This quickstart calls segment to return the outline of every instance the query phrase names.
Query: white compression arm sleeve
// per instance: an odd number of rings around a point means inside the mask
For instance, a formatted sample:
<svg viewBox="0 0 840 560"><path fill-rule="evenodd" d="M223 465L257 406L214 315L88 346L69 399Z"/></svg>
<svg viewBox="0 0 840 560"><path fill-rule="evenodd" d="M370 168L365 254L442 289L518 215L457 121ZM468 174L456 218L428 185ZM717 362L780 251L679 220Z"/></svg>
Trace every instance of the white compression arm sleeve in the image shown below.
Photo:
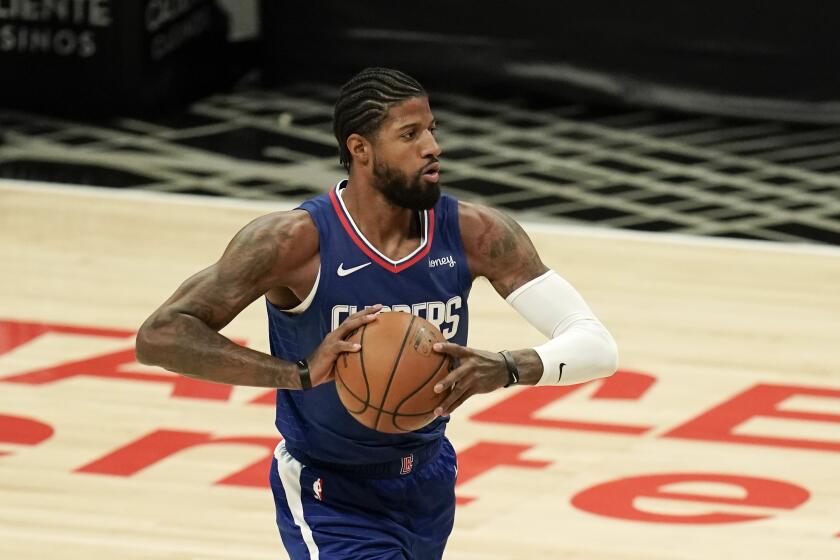
<svg viewBox="0 0 840 560"><path fill-rule="evenodd" d="M544 274L528 282L511 293L505 300L531 324L551 340L535 349L543 363L543 374L537 385L572 385L611 375L617 368L618 355L615 341L605 327L594 315L581 296L572 285L551 269Z"/></svg>

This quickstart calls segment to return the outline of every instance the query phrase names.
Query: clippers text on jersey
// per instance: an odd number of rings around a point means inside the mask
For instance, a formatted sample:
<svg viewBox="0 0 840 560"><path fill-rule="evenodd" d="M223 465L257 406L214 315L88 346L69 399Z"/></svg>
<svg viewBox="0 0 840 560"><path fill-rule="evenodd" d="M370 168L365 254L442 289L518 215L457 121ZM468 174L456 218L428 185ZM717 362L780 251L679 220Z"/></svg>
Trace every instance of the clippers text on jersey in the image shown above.
<svg viewBox="0 0 840 560"><path fill-rule="evenodd" d="M446 302L437 301L421 302L410 304L400 304L389 306L383 306L382 311L394 311L410 313L425 319L440 329L446 340L450 339L457 334L460 318L458 311L462 308L462 299L459 295L451 298ZM331 329L334 330L350 315L358 311L358 306L352 305L336 305L332 307L331 318Z"/></svg>

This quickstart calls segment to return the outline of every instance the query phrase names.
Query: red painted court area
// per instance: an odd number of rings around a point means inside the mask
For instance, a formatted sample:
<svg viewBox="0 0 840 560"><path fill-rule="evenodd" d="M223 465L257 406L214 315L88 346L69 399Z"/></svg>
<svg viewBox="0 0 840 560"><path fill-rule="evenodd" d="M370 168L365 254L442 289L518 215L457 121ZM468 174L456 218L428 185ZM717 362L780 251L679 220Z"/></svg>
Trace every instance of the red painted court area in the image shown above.
<svg viewBox="0 0 840 560"><path fill-rule="evenodd" d="M780 437L767 433L742 433L738 428L757 417L835 424L840 435L840 414L791 409L785 404L796 395L840 400L840 389L790 385L756 384L722 402L710 403L708 409L675 426L635 425L586 422L540 415L542 409L584 389L585 385L520 389L493 405L470 414L470 421L547 430L564 430L605 433L625 437L654 437L690 440L699 445L714 443L769 446L796 452L840 452L840 437L831 442L817 439ZM807 501L811 492L792 476L788 481L730 472L718 472L708 465L711 470L694 472L643 473L582 488L568 499L574 507L592 514L647 523L724 524L765 519L795 509ZM233 387L196 380L166 372L152 373L139 371L132 346L133 331L5 320L0 321L0 358L34 343L42 336L69 337L83 349L87 338L103 338L126 342L128 347L0 376L0 383L28 385L33 391L77 377L94 377L133 383L151 383L171 385L169 398L207 400L222 406L230 399ZM132 477L186 449L208 445L254 446L264 450L264 457L213 482L219 485L264 488L274 449L280 438L243 434L232 436L186 430L164 425L84 464L67 466L68 470L80 474ZM534 446L503 440L479 441L459 450L459 487L495 469L545 469L552 461L529 458ZM662 382L652 373L620 371L606 380L591 382L597 386L589 399L606 401L639 401ZM49 438L60 428L37 418L0 413L0 442L25 446L50 446ZM637 508L633 503L640 497L705 504L706 512L691 515L655 513ZM733 497L711 493L669 490L675 485L684 485L711 483L728 487L740 495ZM726 510L730 505L768 508L765 514L746 514ZM273 391L268 391L248 401L255 406L273 405ZM458 503L465 508L482 497L458 492ZM635 415L642 420L646 415L643 403Z"/></svg>

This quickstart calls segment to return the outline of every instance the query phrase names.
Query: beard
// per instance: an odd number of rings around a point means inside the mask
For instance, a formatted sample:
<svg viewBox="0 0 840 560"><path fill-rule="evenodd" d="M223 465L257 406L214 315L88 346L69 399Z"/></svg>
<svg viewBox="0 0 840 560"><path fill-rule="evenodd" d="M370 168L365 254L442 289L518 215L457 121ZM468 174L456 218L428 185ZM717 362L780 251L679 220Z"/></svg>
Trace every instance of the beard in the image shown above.
<svg viewBox="0 0 840 560"><path fill-rule="evenodd" d="M422 171L410 178L402 172L387 165L374 161L373 171L376 182L376 186L389 202L396 206L417 211L428 210L434 207L440 196L440 188L438 183L425 181L422 177Z"/></svg>

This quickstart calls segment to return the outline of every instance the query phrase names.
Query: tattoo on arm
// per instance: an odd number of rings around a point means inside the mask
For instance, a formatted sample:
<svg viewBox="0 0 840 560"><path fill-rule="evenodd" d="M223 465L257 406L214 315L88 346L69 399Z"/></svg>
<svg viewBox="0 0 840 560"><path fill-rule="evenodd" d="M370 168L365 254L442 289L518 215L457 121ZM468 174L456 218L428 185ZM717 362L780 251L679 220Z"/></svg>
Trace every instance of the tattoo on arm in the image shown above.
<svg viewBox="0 0 840 560"><path fill-rule="evenodd" d="M235 236L218 262L198 275L207 275L199 280L200 288L187 293L185 298L175 306L175 311L195 317L217 331L229 323L240 311L270 288L280 253L286 250L291 236L285 231L274 231L270 228L261 228L252 223Z"/></svg>
<svg viewBox="0 0 840 560"><path fill-rule="evenodd" d="M486 207L481 213L481 230L477 238L477 251L481 274L487 277L499 294L505 297L522 284L548 270L541 260L531 240L518 223L506 214Z"/></svg>
<svg viewBox="0 0 840 560"><path fill-rule="evenodd" d="M287 254L293 237L288 231L272 226L272 222L259 219L247 226L235 236L218 262L188 279L144 324L137 335L137 358L146 363L151 363L190 377L231 384L273 387L295 387L299 384L296 366L260 352L237 345L218 332L246 307L278 282L277 271L281 255Z"/></svg>

